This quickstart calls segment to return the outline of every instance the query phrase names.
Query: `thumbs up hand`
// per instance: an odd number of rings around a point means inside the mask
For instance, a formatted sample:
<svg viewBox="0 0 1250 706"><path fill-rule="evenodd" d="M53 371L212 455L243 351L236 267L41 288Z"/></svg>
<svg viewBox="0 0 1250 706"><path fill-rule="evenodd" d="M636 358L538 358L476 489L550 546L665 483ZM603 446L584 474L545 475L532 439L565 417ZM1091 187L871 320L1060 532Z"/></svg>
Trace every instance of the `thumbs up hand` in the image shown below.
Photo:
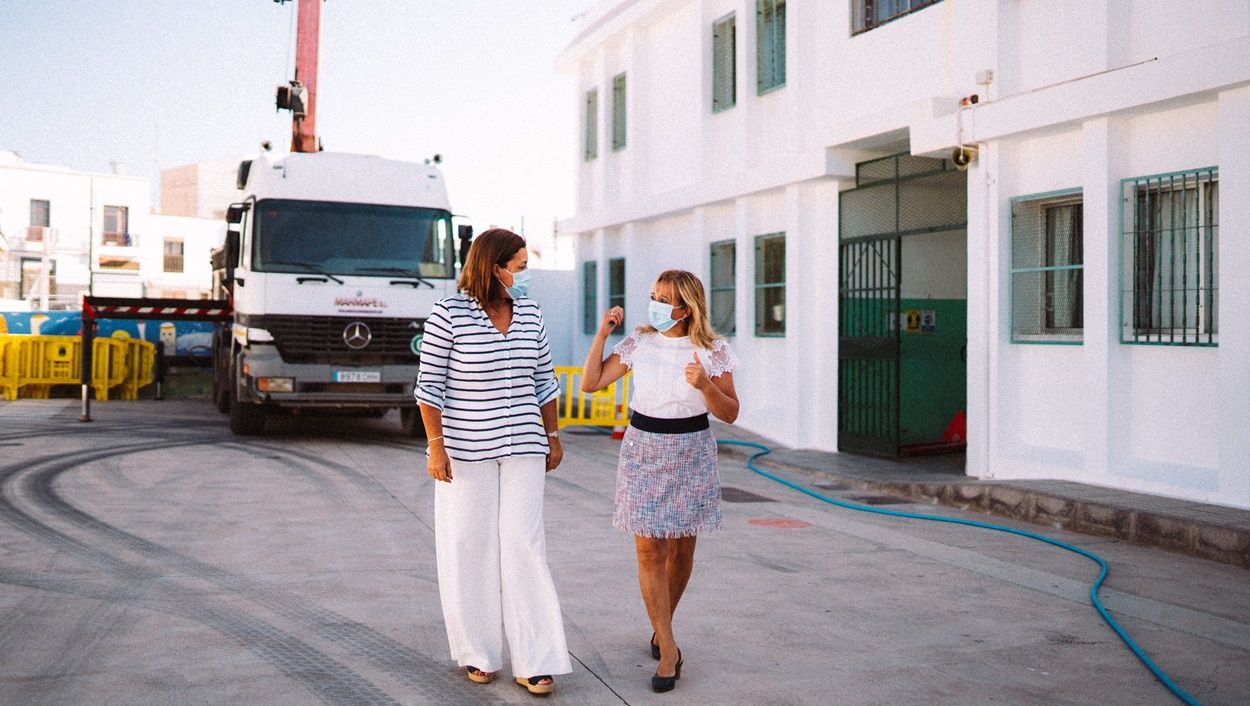
<svg viewBox="0 0 1250 706"><path fill-rule="evenodd" d="M702 391L711 383L696 351L693 356L692 362L688 363L685 369L685 376L686 382L696 389Z"/></svg>

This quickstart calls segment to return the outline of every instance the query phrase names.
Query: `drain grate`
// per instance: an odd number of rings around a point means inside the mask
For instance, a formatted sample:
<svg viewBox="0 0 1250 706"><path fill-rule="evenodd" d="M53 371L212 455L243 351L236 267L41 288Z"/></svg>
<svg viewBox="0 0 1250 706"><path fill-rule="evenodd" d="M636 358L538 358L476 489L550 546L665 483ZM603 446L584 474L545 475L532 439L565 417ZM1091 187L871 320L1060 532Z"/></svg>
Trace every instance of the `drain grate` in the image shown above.
<svg viewBox="0 0 1250 706"><path fill-rule="evenodd" d="M914 502L910 499L881 495L870 495L866 496L856 496L848 497L847 500L868 505L880 505L909 504Z"/></svg>
<svg viewBox="0 0 1250 706"><path fill-rule="evenodd" d="M721 490L722 498L725 502L736 503L767 502L775 502L773 499L734 487L726 486L722 486Z"/></svg>

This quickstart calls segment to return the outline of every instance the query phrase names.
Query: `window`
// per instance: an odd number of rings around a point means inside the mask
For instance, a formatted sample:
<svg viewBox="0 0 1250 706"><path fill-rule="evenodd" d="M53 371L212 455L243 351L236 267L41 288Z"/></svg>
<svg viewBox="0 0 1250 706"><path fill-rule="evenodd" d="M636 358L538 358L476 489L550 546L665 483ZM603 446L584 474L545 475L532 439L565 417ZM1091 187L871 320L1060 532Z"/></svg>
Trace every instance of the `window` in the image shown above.
<svg viewBox="0 0 1250 706"><path fill-rule="evenodd" d="M597 275L597 262L593 261L583 262L582 269L583 333L588 334L593 334L597 331L599 320L597 297L598 280Z"/></svg>
<svg viewBox="0 0 1250 706"><path fill-rule="evenodd" d="M613 113L612 134L612 150L619 150L624 148L626 144L626 75L622 73L614 77L612 85L612 109Z"/></svg>
<svg viewBox="0 0 1250 706"><path fill-rule="evenodd" d="M1074 191L1012 199L1011 293L1012 305L1012 341L1019 343L1081 343L1083 336L1083 208L1081 191Z"/></svg>
<svg viewBox="0 0 1250 706"><path fill-rule="evenodd" d="M594 160L597 156L597 129L598 99L597 90L591 90L586 94L585 111L584 157L586 161Z"/></svg>
<svg viewBox="0 0 1250 706"><path fill-rule="evenodd" d="M608 308L619 306L626 310L625 258L616 258L609 260L608 304ZM614 335L621 335L626 327L621 325L614 330Z"/></svg>
<svg viewBox="0 0 1250 706"><path fill-rule="evenodd" d="M733 336L736 332L736 288L735 284L736 268L736 243L732 240L713 242L710 247L709 316L713 329L726 336Z"/></svg>
<svg viewBox="0 0 1250 706"><path fill-rule="evenodd" d="M757 93L761 94L784 86L786 78L785 25L785 0L757 0L756 16L757 50Z"/></svg>
<svg viewBox="0 0 1250 706"><path fill-rule="evenodd" d="M27 231L26 239L31 242L43 242L45 230L50 226L50 202L46 200L30 199L30 222Z"/></svg>
<svg viewBox="0 0 1250 706"><path fill-rule="evenodd" d="M128 231L128 208L123 206L112 206L104 205L103 210L103 244L110 245L126 246L131 245L131 238Z"/></svg>
<svg viewBox="0 0 1250 706"><path fill-rule="evenodd" d="M712 63L713 67L712 84L712 111L717 112L736 106L736 18L731 14L717 21L713 25Z"/></svg>
<svg viewBox="0 0 1250 706"><path fill-rule="evenodd" d="M1216 167L1188 172L1123 180L1123 253L1121 321L1123 342L1174 345L1216 345L1218 341L1218 175Z"/></svg>
<svg viewBox="0 0 1250 706"><path fill-rule="evenodd" d="M785 236L783 232L755 237L755 285L756 291L755 332L756 336L785 336Z"/></svg>
<svg viewBox="0 0 1250 706"><path fill-rule="evenodd" d="M184 241L177 239L164 239L163 254L164 264L163 271L172 273L180 273L184 271Z"/></svg>
<svg viewBox="0 0 1250 706"><path fill-rule="evenodd" d="M853 26L852 33L856 34L867 31L898 18L937 3L942 0L852 0L853 12Z"/></svg>

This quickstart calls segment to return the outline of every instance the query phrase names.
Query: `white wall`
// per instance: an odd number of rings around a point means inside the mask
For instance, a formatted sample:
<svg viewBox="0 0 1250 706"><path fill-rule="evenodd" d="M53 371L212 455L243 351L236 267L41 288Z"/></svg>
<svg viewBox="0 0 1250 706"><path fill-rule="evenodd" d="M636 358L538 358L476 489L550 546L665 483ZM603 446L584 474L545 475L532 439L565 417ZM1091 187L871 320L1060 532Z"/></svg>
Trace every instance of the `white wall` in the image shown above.
<svg viewBox="0 0 1250 706"><path fill-rule="evenodd" d="M903 151L944 157L960 138L977 143L981 154L968 173L966 286L952 288L936 271L958 269L957 235L935 237L913 252L940 266L908 272L908 291L968 297L968 473L988 477L1056 477L1250 508L1250 327L1231 312L1250 310L1250 245L1234 234L1250 230L1250 199L1229 197L1250 185L1250 4L1240 0L1205 0L1187 13L1168 0L948 0L859 35L851 36L849 3L788 1L786 86L756 96L754 4L746 0L638 1L598 4L581 20L586 30L561 59L583 88L600 88L599 159L579 163L578 211L561 229L580 234L576 262L599 261L599 309L606 307L608 258L627 257L630 326L639 322L651 276L677 261L706 279L709 242L731 237L737 241L737 334L731 342L745 363L735 377L744 402L740 425L791 446L832 450L836 445L838 189L851 187L857 161ZM1218 165L1221 185L1220 346L1206 349L1133 346L1120 343L1120 179ZM1085 205L1085 341L1078 347L1010 343L1010 198L1070 188L1081 188ZM754 336L754 236L783 230L787 235L787 334L783 339ZM711 25L730 11L737 15L737 105L721 113L711 113ZM628 146L611 152L611 76L628 71L630 98ZM959 115L957 99L976 92L979 106ZM973 77L984 68L994 70L993 82L979 87ZM576 316L578 353L590 345Z"/></svg>

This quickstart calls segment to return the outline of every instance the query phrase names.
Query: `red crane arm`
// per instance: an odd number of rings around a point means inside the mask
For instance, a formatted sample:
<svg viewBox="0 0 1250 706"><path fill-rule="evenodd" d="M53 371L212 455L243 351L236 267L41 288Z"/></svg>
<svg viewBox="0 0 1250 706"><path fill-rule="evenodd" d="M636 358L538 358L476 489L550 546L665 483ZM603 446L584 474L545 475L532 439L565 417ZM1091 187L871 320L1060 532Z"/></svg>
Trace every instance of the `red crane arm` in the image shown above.
<svg viewBox="0 0 1250 706"><path fill-rule="evenodd" d="M315 152L319 150L316 125L317 89L322 0L298 0L297 13L296 57L295 80L306 89L303 115L297 112L293 114L291 152Z"/></svg>

